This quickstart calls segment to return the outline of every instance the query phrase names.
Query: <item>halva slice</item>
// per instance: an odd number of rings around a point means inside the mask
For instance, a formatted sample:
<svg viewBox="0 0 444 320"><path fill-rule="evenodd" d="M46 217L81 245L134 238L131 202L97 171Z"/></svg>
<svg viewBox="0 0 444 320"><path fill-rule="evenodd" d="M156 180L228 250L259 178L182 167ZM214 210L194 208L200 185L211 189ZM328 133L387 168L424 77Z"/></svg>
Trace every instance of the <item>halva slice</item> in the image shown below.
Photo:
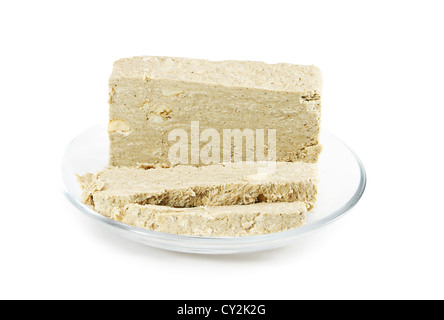
<svg viewBox="0 0 444 320"><path fill-rule="evenodd" d="M299 161L313 163L317 162L321 147L319 143L322 78L320 70L314 66L303 66L284 63L272 64L250 61L212 61L183 58L142 56L122 59L115 62L109 82L110 103L110 120L109 124L110 150L109 164L113 166L135 166L139 164L178 164L171 161L170 150L180 139L173 133L179 130L186 133L182 141L188 148L187 156L180 164L199 165L210 164L198 156L209 140L203 133L207 128L212 134L212 139L216 140L215 133L219 134L221 146L223 139L231 139L229 135L238 132L243 135L254 135L254 139L263 141L263 152L258 148L254 159L246 159L246 152L241 160L260 161L270 156L269 150L276 150L276 161ZM211 164L226 162L221 154L213 158ZM192 123L199 125L198 133L192 133ZM241 148L233 142L232 148ZM224 150L229 156L231 150Z"/></svg>
<svg viewBox="0 0 444 320"><path fill-rule="evenodd" d="M246 205L261 202L269 203L276 202L303 202L310 210L316 201L318 176L316 164L296 162L277 162L272 171L263 170L264 164L256 163L237 163L203 166L199 167L180 165L175 167L150 169L131 167L107 167L95 174L87 174L79 178L83 191L83 201L91 205L99 212L107 212L109 207L116 205L122 207L128 204L155 205L184 208L204 206L217 206Z"/></svg>
<svg viewBox="0 0 444 320"><path fill-rule="evenodd" d="M199 236L228 237L247 236L280 232L299 227L305 225L307 208L303 202L280 202L278 203L259 203L247 205L211 206L188 208L178 208L155 205L148 205L128 204L122 207L116 205L107 207L100 213L113 219L133 226L161 232L184 235Z"/></svg>

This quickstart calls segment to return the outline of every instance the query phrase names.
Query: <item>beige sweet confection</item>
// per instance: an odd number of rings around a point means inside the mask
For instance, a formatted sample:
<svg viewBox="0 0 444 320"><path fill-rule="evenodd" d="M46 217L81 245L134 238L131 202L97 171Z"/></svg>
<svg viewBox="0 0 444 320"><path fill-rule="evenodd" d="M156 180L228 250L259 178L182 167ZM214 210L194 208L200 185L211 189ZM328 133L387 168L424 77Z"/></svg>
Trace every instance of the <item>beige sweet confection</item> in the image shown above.
<svg viewBox="0 0 444 320"><path fill-rule="evenodd" d="M310 209L316 200L317 186L317 165L308 163L278 162L274 173L259 173L262 165L258 163L238 163L203 166L199 167L182 165L169 168L146 169L133 167L107 167L95 174L87 174L79 178L83 191L83 202L93 205L94 209L100 212L106 212L108 206L113 205L123 206L130 203L144 205L149 204L176 207L221 206L253 204L259 202L287 202L302 201Z"/></svg>
<svg viewBox="0 0 444 320"><path fill-rule="evenodd" d="M155 57L146 56L122 59L115 62L112 74L109 80L110 96L110 121L109 125L110 147L110 157L109 164L113 166L135 166L139 164L170 164L169 151L174 142L169 139L169 133L175 129L183 129L191 136L190 122L198 122L201 131L208 129L216 130L222 137L223 130L248 129L276 130L276 161L298 161L316 163L321 149L319 142L322 79L320 70L313 66L301 66L283 63L275 64L247 61L211 61L185 58ZM190 151L188 164L203 165L202 161L193 164ZM198 147L203 147L206 142L202 141ZM265 140L265 151L269 147Z"/></svg>
<svg viewBox="0 0 444 320"><path fill-rule="evenodd" d="M319 143L322 81L321 73L317 67L245 61L212 61L182 58L143 56L116 60L109 82L110 94L110 119L108 129L110 144L109 165L99 172L77 177L82 189L82 200L102 215L126 224L160 232L196 236L231 237L265 234L284 231L305 225L307 212L315 206L318 181L317 161L322 148ZM208 151L209 142L215 147L211 149L212 161L208 162L203 151ZM171 150L180 155L180 162L173 162ZM182 143L176 151L179 136ZM263 154L257 152L262 143ZM277 160L274 162L260 162L264 160Z"/></svg>
<svg viewBox="0 0 444 320"><path fill-rule="evenodd" d="M284 231L305 225L307 208L303 202L280 202L278 203L259 203L247 205L214 206L206 207L181 208L153 205L128 204L124 206L107 206L104 211L100 213L113 219L133 226L161 232L195 236L232 237L265 234Z"/></svg>

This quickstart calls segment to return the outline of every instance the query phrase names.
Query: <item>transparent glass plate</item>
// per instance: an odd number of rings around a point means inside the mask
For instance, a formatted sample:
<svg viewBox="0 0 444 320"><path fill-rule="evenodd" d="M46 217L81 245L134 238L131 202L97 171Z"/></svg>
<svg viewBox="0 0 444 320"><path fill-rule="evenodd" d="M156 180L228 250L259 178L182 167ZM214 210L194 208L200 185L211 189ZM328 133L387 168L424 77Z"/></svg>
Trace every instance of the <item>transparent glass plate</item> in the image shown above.
<svg viewBox="0 0 444 320"><path fill-rule="evenodd" d="M363 165L354 152L340 140L328 132L323 131L321 135L321 142L324 148L319 161L319 172L320 180L318 198L315 208L309 212L306 226L282 232L264 235L240 237L203 237L176 235L148 230L131 226L115 221L96 212L89 206L85 205L81 202L81 191L76 179L76 174L92 173L100 170L108 164L109 144L106 126L98 126L89 129L80 134L67 146L62 165L62 176L65 188L64 193L71 203L82 212L104 226L113 230L122 236L146 245L163 249L182 252L206 254L223 254L240 253L267 250L293 243L300 237L321 229L344 215L359 201L365 189L366 181L366 175Z"/></svg>

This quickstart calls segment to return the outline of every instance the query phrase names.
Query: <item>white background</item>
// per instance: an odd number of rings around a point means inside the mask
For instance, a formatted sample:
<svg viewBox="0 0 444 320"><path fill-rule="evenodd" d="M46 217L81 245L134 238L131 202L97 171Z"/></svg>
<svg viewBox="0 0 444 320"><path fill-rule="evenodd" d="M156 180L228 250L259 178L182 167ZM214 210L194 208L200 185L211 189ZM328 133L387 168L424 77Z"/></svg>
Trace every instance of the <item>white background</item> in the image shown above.
<svg viewBox="0 0 444 320"><path fill-rule="evenodd" d="M1 142L0 299L341 299L444 299L444 259L443 158L444 25L442 1L157 1L127 1L2 1L0 5L0 78ZM233 59L318 65L324 73L323 126L347 142L363 160L370 180L363 198L351 212L324 230L282 249L254 254L227 256L199 256L169 252L142 246L120 238L77 211L61 194L60 168L63 151L68 142L87 127L108 122L107 83L114 60L135 55L161 55L210 59Z"/></svg>

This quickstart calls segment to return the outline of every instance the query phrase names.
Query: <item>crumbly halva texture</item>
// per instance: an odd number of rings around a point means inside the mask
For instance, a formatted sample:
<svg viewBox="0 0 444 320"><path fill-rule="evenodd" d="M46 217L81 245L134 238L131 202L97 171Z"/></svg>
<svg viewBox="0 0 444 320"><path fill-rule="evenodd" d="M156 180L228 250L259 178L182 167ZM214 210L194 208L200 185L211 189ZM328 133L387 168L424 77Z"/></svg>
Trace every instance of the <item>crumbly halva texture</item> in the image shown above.
<svg viewBox="0 0 444 320"><path fill-rule="evenodd" d="M248 205L216 206L188 208L178 208L154 205L148 205L128 204L122 207L115 205L106 207L102 214L113 219L133 226L155 231L175 234L195 236L229 237L248 236L280 232L299 227L305 225L307 208L303 202L295 202L289 203L281 202L279 203L259 203Z"/></svg>
<svg viewBox="0 0 444 320"><path fill-rule="evenodd" d="M191 121L199 122L200 131L207 129L216 129L222 139L224 129L254 130L263 129L267 132L271 129L276 129L276 161L299 161L313 163L317 161L321 148L319 142L322 78L320 70L313 66L301 66L283 63L273 64L249 61L212 61L182 58L144 56L123 59L116 61L109 81L110 95L110 120L109 124L110 152L109 164L113 166L135 166L139 164L171 164L169 157L169 150L176 141L168 136L173 129L184 129L188 134L191 149ZM264 150L266 155L269 147L268 139L264 139ZM190 165L203 165L192 161L190 152L188 160ZM200 149L205 145L206 141L200 141Z"/></svg>
<svg viewBox="0 0 444 320"><path fill-rule="evenodd" d="M273 173L264 173L260 170L264 164L258 163L237 163L205 166L198 167L181 165L169 168L148 169L131 167L107 167L95 174L87 174L79 178L83 191L83 201L91 205L99 212L107 212L108 208L115 205L122 207L128 204L151 205L156 205L185 208L204 206L216 206L247 205L262 202L270 203L275 202L292 202L299 201L305 203L308 209L312 208L316 200L317 186L318 177L316 164L294 162L278 162Z"/></svg>

